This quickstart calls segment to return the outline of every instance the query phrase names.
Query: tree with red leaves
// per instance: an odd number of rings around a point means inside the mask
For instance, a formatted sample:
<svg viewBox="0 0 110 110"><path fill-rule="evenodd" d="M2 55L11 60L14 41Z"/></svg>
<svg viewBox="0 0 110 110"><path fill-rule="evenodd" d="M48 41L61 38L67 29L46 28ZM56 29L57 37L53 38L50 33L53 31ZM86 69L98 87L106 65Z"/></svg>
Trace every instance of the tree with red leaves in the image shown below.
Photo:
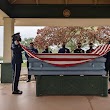
<svg viewBox="0 0 110 110"><path fill-rule="evenodd" d="M91 42L94 43L103 44L109 41L110 39L110 27L108 26L103 26L97 27L93 26L89 27L80 27L76 26L64 27L51 26L47 26L42 29L40 29L37 31L37 35L34 41L35 46L39 49L44 49L44 48L46 45L51 46L56 45L58 48L64 41L67 45L68 48L69 46L72 51L73 51L73 49L77 46L75 45L79 42L83 44L81 45L86 45Z"/></svg>

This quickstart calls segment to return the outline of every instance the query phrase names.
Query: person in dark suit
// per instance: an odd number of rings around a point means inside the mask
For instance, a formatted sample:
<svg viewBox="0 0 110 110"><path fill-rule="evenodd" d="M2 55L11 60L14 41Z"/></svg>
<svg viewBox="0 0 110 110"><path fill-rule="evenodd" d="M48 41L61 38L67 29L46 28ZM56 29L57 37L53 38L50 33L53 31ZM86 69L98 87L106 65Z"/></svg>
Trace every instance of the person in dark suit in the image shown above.
<svg viewBox="0 0 110 110"><path fill-rule="evenodd" d="M12 63L13 77L12 90L12 94L22 94L22 90L21 92L18 88L19 79L21 70L21 64L23 63L22 56L22 50L23 52L22 46L21 48L19 41L20 43L21 39L20 33L15 33L17 34L12 35L12 43L11 47L12 53L12 62L10 63Z"/></svg>
<svg viewBox="0 0 110 110"><path fill-rule="evenodd" d="M45 46L45 50L41 53L51 53L53 52L49 50L48 46Z"/></svg>
<svg viewBox="0 0 110 110"><path fill-rule="evenodd" d="M34 44L35 43L31 42L29 48L27 49L31 50L29 51L35 54L39 53L38 52L38 50L34 48ZM29 61L28 60L29 56L25 51L25 55L27 59L27 68L29 72ZM30 82L31 80L31 75L28 75L28 79L27 82Z"/></svg>
<svg viewBox="0 0 110 110"><path fill-rule="evenodd" d="M81 49L81 43L78 43L78 48L74 50L74 53L85 53L83 49Z"/></svg>
<svg viewBox="0 0 110 110"><path fill-rule="evenodd" d="M109 52L104 55L104 56L106 59L105 66L105 70L107 73L107 75L108 73L110 77L110 52L109 50ZM108 43L110 46L110 41ZM110 79L109 77L109 82L110 80Z"/></svg>
<svg viewBox="0 0 110 110"><path fill-rule="evenodd" d="M70 50L69 49L65 47L65 43L63 43L62 46L63 47L59 49L58 53L70 53Z"/></svg>
<svg viewBox="0 0 110 110"><path fill-rule="evenodd" d="M105 70L108 76L109 74L109 76L110 77L110 50L108 53L103 56L106 58L105 66ZM108 93L110 94L110 89L108 89ZM110 46L110 41L108 43ZM109 78L109 82L110 80Z"/></svg>
<svg viewBox="0 0 110 110"><path fill-rule="evenodd" d="M89 49L85 52L87 53L90 53L94 51L93 47L93 43L90 43L89 45Z"/></svg>

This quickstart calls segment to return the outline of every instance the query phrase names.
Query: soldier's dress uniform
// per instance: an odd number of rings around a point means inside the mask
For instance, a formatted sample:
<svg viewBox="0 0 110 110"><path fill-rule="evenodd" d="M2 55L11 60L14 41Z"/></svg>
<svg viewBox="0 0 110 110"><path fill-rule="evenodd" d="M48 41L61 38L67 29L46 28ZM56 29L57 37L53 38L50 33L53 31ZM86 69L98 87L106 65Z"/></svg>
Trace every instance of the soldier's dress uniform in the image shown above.
<svg viewBox="0 0 110 110"><path fill-rule="evenodd" d="M59 49L58 53L70 53L70 50L68 48L62 47L63 48Z"/></svg>
<svg viewBox="0 0 110 110"><path fill-rule="evenodd" d="M89 48L86 52L86 53L90 53L94 51L94 49L92 47L90 50Z"/></svg>
<svg viewBox="0 0 110 110"><path fill-rule="evenodd" d="M110 51L105 55L104 56L106 59L105 66L105 70L109 75L110 77ZM110 79L109 80L110 82Z"/></svg>
<svg viewBox="0 0 110 110"><path fill-rule="evenodd" d="M104 55L103 57L107 58L106 59L105 66L105 70L107 73L107 75L108 73L110 77L110 52L110 51ZM110 41L108 43L110 46ZM109 77L109 82L110 80L110 79Z"/></svg>
<svg viewBox="0 0 110 110"><path fill-rule="evenodd" d="M84 53L84 50L80 48L78 48L74 50L74 53Z"/></svg>
<svg viewBox="0 0 110 110"><path fill-rule="evenodd" d="M103 56L106 58L105 66L105 70L107 73L108 75L109 73L109 78L110 76L110 50L108 53ZM110 89L108 89L108 93L110 94ZM110 46L110 41L108 43ZM110 82L110 78L109 79Z"/></svg>
<svg viewBox="0 0 110 110"><path fill-rule="evenodd" d="M39 53L38 52L38 50L33 47L34 48L29 48L30 52L34 53L35 54ZM25 51L25 55L27 59L27 67L29 73L29 63L28 59L29 57L27 53ZM28 75L28 79L27 82L30 82L31 80L31 75Z"/></svg>
<svg viewBox="0 0 110 110"><path fill-rule="evenodd" d="M49 49L46 49L41 53L51 53L53 52L49 51Z"/></svg>
<svg viewBox="0 0 110 110"><path fill-rule="evenodd" d="M22 56L22 52L23 50L21 46L19 45L21 44L16 45L13 41L12 43L11 50L13 51L12 62L13 78L12 89L13 92L11 93L16 94L22 94L22 90L21 92L18 88L19 79L21 70L21 64L23 63Z"/></svg>

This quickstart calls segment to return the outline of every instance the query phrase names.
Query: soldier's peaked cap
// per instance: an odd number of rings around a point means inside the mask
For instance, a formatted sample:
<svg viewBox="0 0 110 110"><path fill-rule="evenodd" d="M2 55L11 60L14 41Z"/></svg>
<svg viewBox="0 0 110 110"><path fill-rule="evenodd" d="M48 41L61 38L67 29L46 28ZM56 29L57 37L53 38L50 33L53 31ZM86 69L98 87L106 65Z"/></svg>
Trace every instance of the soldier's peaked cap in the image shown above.
<svg viewBox="0 0 110 110"><path fill-rule="evenodd" d="M20 34L20 32L13 34L12 37Z"/></svg>

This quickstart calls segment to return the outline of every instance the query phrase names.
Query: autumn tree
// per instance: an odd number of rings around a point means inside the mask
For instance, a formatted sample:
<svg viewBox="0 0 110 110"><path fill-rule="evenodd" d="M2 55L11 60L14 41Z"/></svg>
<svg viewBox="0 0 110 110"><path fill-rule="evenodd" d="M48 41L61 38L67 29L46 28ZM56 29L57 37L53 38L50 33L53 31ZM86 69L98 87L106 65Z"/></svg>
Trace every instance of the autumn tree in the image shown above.
<svg viewBox="0 0 110 110"><path fill-rule="evenodd" d="M40 28L37 32L37 35L35 39L34 38L34 43L36 47L40 49L45 49L43 48L47 45L49 46L56 45L58 48L62 42L66 42L68 47L72 50L75 48L77 43L80 42L84 45L82 46L86 45L91 42L94 43L98 42L96 43L100 44L105 43L110 40L110 27L106 26L94 27L96 26L86 27L80 27L76 26L72 27L73 26L67 27L48 26L41 29Z"/></svg>

